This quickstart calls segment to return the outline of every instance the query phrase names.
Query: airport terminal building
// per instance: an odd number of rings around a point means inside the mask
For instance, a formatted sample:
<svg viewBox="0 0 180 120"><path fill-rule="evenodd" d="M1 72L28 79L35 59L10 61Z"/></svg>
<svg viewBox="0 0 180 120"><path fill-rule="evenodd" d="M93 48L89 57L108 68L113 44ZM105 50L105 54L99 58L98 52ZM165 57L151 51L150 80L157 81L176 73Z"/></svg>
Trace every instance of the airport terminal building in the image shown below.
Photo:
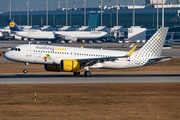
<svg viewBox="0 0 180 120"><path fill-rule="evenodd" d="M84 26L84 10L85 9L82 8L78 9L68 9L67 14L68 12L68 22L66 25L66 10L64 9L59 9L52 11L48 11L48 25L55 26L57 25L62 26L68 25L69 26ZM157 5L149 4L151 5L139 6L134 6L135 20L135 26L141 26L146 28L150 28L154 27L155 29L157 22L157 7L158 7L159 17L159 25L161 25L162 17L162 6L159 5L159 7ZM164 23L165 21L165 26L171 27L178 26L180 25L180 21L178 13L178 10L180 10L180 5L178 4L176 5L170 4L166 5L164 5L165 7L165 11L164 9L165 14L165 18ZM120 26L129 27L133 25L132 21L133 17L133 11L132 6L119 6L118 11L118 25ZM117 12L116 8L112 7L104 6L102 12L102 26L107 26L109 27L116 26L116 16ZM101 21L101 14L100 8L87 8L86 11L86 25L93 27L99 26ZM29 11L29 25L37 25L41 26L46 25L46 11ZM27 11L13 11L12 14L11 18L19 25L27 25ZM0 13L0 26L7 26L7 22L6 19L9 18L9 12L4 12L6 13Z"/></svg>
<svg viewBox="0 0 180 120"><path fill-rule="evenodd" d="M161 27L162 23L162 1L160 0L158 4L156 4L156 0L146 0L147 5L128 5L110 6L103 6L103 8L85 8L87 9L81 8L58 8L58 10L48 11L48 25L53 26L53 30L68 30L72 31L81 30L100 30L105 31L109 33L111 38L118 40L121 40L125 38L134 39L141 38L141 40L149 39L155 32L157 27L157 20L158 22L158 27ZM180 6L179 1L177 4L167 3L164 6L164 26L170 28L168 32L167 38L170 38L172 32L180 32ZM46 18L47 20L47 11L34 11L30 10L29 13L29 25L36 29L47 30L42 28L47 25ZM27 11L12 11L11 17L19 26L27 25ZM3 27L7 26L7 20L10 16L10 12L0 13L0 26ZM132 36L137 36L137 38L132 38ZM85 22L84 19L85 15L86 17ZM132 28L133 25L137 27ZM133 30L135 32L129 32ZM142 35L138 34L142 32ZM117 20L117 15L118 17L118 23ZM143 36L142 38L138 36Z"/></svg>

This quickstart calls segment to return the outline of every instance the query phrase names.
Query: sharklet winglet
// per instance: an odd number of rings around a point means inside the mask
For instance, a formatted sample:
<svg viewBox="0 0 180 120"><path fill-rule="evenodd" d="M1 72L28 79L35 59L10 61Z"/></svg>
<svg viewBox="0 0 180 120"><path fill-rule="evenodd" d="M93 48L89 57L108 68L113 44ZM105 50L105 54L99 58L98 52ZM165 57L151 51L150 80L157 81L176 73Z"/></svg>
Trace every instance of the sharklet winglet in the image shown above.
<svg viewBox="0 0 180 120"><path fill-rule="evenodd" d="M134 46L129 52L127 55L129 57L133 54L137 46Z"/></svg>

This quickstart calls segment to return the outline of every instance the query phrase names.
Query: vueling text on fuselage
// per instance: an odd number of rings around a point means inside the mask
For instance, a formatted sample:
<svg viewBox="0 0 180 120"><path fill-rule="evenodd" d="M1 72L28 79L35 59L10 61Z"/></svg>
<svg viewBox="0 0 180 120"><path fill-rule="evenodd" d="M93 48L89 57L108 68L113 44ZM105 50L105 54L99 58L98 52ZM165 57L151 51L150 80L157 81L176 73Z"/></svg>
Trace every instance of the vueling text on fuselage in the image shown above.
<svg viewBox="0 0 180 120"><path fill-rule="evenodd" d="M43 46L36 46L36 49L42 50L46 50L57 51L66 51L66 48L57 47Z"/></svg>

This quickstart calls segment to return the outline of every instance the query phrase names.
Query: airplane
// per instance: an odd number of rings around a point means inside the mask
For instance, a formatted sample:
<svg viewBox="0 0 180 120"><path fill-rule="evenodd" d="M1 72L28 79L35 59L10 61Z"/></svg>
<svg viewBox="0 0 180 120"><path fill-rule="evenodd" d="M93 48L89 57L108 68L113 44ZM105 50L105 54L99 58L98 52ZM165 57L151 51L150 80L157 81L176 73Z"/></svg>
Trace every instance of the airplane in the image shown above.
<svg viewBox="0 0 180 120"><path fill-rule="evenodd" d="M0 39L4 38L4 37L1 31L0 32Z"/></svg>
<svg viewBox="0 0 180 120"><path fill-rule="evenodd" d="M172 32L172 33L170 33L171 35L169 37L170 37L170 39L165 40L165 45L171 45L174 44L175 45L175 44L180 44L180 32ZM168 35L167 36L168 36Z"/></svg>
<svg viewBox="0 0 180 120"><path fill-rule="evenodd" d="M12 30L14 34L20 36L24 38L35 39L44 39L42 40L49 39L57 39L57 37L59 38L63 38L63 40L72 41L91 39L105 38L110 36L109 35L107 32L99 31L24 31L18 27L14 21L12 19L8 18L7 20L8 22L9 28L10 26L11 32Z"/></svg>
<svg viewBox="0 0 180 120"><path fill-rule="evenodd" d="M5 36L6 38L9 37L10 29L9 29L6 27L2 28L0 28L0 37L1 39L5 39Z"/></svg>
<svg viewBox="0 0 180 120"><path fill-rule="evenodd" d="M105 39L110 36L107 32L101 31L53 31L54 35L58 38L62 38L64 40L68 40L68 41L70 40L74 41L81 40L94 40L101 39Z"/></svg>
<svg viewBox="0 0 180 120"><path fill-rule="evenodd" d="M16 35L12 34L11 33L11 29L10 31L9 27L3 27L5 28L0 28L0 39L7 40L14 39L19 40L22 38Z"/></svg>
<svg viewBox="0 0 180 120"><path fill-rule="evenodd" d="M6 59L13 61L25 63L25 68L22 72L26 73L28 72L27 68L28 68L29 63L38 64L44 64L44 67L46 71L56 71L73 72L75 76L81 75L80 74L80 69L85 69L84 75L87 76L91 76L90 68L94 68L98 69L103 68L119 69L124 68L132 68L150 65L157 63L168 61L170 60L170 57L162 56L161 55L162 50L165 39L167 34L168 28L169 27L163 27L158 30L145 44L145 45L140 48L140 49L135 51L136 47L135 45L129 52L127 51L108 50L100 49L84 48L68 47L60 46L44 45L28 44L18 45L14 47L11 48L11 50L3 52Z"/></svg>
<svg viewBox="0 0 180 120"><path fill-rule="evenodd" d="M9 28L10 26L11 33L12 33L23 38L34 39L44 39L42 40L47 39L55 39L54 35L52 31L48 31L34 30L27 30L25 31L20 28L11 18L9 18L7 19L8 23Z"/></svg>

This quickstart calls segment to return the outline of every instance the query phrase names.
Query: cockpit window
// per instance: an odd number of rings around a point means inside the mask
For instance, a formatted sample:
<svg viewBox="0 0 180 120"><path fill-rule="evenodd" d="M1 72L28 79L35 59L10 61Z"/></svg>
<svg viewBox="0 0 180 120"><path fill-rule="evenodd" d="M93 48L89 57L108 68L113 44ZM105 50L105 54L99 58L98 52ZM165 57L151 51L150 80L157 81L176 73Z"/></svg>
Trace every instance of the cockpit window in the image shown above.
<svg viewBox="0 0 180 120"><path fill-rule="evenodd" d="M9 49L12 50L14 50L14 48Z"/></svg>
<svg viewBox="0 0 180 120"><path fill-rule="evenodd" d="M16 51L20 51L20 48L11 48L11 50Z"/></svg>

